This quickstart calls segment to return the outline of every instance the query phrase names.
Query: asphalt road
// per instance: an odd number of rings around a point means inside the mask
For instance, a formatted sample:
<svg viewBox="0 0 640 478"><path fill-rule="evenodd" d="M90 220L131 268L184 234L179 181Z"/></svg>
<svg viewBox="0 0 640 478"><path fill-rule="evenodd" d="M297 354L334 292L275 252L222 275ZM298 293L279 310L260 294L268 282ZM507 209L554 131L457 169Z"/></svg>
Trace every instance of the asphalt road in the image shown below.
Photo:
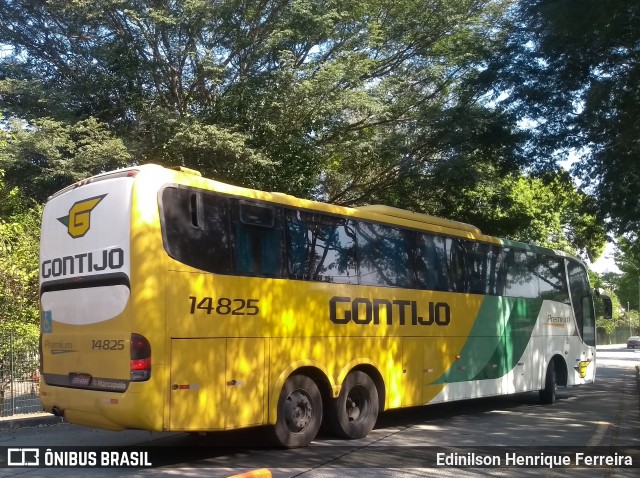
<svg viewBox="0 0 640 478"><path fill-rule="evenodd" d="M196 436L174 433L154 433L138 431L112 432L64 424L42 427L5 430L0 433L0 447L78 447L92 446L109 447L121 451L137 450L139 446L150 451L151 468L97 468L90 470L90 477L144 477L161 476L224 477L259 468L268 468L275 477L321 478L338 476L357 477L367 476L382 477L435 476L462 478L491 476L514 477L566 477L640 477L640 396L634 367L640 363L640 350L628 350L620 346L599 347L596 384L559 391L559 400L552 406L539 405L537 393L532 393L391 411L381 415L375 429L366 439L350 441L337 440L321 434L308 448L288 450L263 446L265 430L260 429ZM0 468L0 477L18 476L26 478L55 477L73 478L88 476L88 470L77 468L13 468ZM543 463L558 455L570 457L570 465L562 467L551 467ZM587 463L591 456L612 456L619 462L612 465ZM476 459L494 461L494 466L478 468ZM458 466L438 465L439 460L458 460ZM544 462L528 468L521 460L537 460ZM587 452L587 457L577 464L576 454ZM626 456L633 462L633 468L625 466ZM473 466L465 466L464 459L472 461Z"/></svg>

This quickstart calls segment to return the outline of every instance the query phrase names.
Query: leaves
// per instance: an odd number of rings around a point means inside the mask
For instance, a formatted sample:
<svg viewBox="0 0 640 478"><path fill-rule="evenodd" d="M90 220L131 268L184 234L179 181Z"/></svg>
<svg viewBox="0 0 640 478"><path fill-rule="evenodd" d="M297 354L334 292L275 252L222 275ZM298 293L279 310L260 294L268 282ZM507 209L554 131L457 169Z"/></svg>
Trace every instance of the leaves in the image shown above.
<svg viewBox="0 0 640 478"><path fill-rule="evenodd" d="M99 11L86 1L65 2L55 1L0 1L0 41L13 45L15 54L0 63L0 98L6 113L32 122L47 117L70 124L91 118L108 127L138 160L190 165L204 164L223 179L277 189L303 196L343 197L346 202L370 197L373 185L401 179L411 159L406 153L389 150L401 134L408 142L420 141L423 111L436 111L447 103L455 104L462 94L456 91L485 62L497 35L492 34L508 1L448 0L382 2L378 0L354 1L267 0L260 2L194 0L168 3L112 0L102 3ZM205 162L202 138L206 130L216 144ZM199 145L196 150L178 148L191 134ZM366 181L360 181L360 163L373 165ZM420 164L415 164L411 174L420 174ZM332 190L318 190L318 185L331 186ZM233 136L222 141L220 134Z"/></svg>
<svg viewBox="0 0 640 478"><path fill-rule="evenodd" d="M44 202L48 196L71 183L89 176L121 167L130 163L132 158L122 141L114 136L104 126L92 118L70 125L47 118L33 121L29 127L15 121L11 131L13 138L0 152L0 167L5 167L5 177L8 184L19 187L22 192L40 202Z"/></svg>
<svg viewBox="0 0 640 478"><path fill-rule="evenodd" d="M17 189L7 189L0 173L0 288L3 292L0 296L0 336L9 331L15 331L16 337L31 338L37 337L39 317L38 308L38 267L41 207L30 206ZM22 336L23 331L26 335Z"/></svg>
<svg viewBox="0 0 640 478"><path fill-rule="evenodd" d="M506 31L512 4L509 0L405 0L394 2L375 0L264 0L259 2L188 0L172 2L106 0L99 9L86 0L0 1L0 42L12 45L11 53L0 61L0 106L13 122L12 137L0 151L0 164L6 171L6 182L38 201L79 178L131 163L154 162L166 165L179 164L199 169L207 176L242 185L351 205L379 202L475 223L488 232L596 254L603 235L589 200L564 179L559 183L536 176L521 176L528 160L544 164L556 131L517 128L524 101L542 98L532 83L518 84L519 68L531 73L546 63L531 61L518 49L525 30ZM489 101L492 92L512 92L514 102ZM495 54L508 38L505 54ZM539 118L534 109L526 117ZM552 202L554 193L564 200ZM527 173L545 168L527 168Z"/></svg>
<svg viewBox="0 0 640 478"><path fill-rule="evenodd" d="M496 96L501 94L500 107L518 114L524 124L532 133L526 151L532 166L538 169L554 169L558 163L577 151L582 157L574 166L573 171L598 201L601 217L609 217L608 226L619 234L636 234L640 227L640 92L637 86L640 82L640 4L634 0L613 0L608 2L561 0L520 1L513 15L513 27L506 47L481 75L496 88Z"/></svg>

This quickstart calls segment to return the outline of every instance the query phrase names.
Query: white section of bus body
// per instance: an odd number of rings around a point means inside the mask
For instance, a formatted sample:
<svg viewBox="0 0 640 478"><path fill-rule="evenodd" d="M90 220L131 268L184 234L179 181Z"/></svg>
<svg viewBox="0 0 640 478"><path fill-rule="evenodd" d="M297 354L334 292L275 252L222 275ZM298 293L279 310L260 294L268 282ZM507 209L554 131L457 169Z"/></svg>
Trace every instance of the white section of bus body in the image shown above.
<svg viewBox="0 0 640 478"><path fill-rule="evenodd" d="M563 356L567 370L567 386L581 385L595 381L595 347L585 345L578 334L572 307L567 304L545 300L542 305L529 341L517 363L506 375L493 379L449 383L428 403L439 403L463 399L487 397L539 390L544 388L546 371L552 356ZM578 371L579 362L589 362L585 376L581 377Z"/></svg>
<svg viewBox="0 0 640 478"><path fill-rule="evenodd" d="M109 179L104 179L72 189L52 199L47 203L43 212L40 263L41 306L44 316L54 321L69 324L90 324L110 319L123 311L129 299L128 279L130 275L130 226L132 193L134 177L120 177Z"/></svg>
<svg viewBox="0 0 640 478"><path fill-rule="evenodd" d="M73 325L84 325L102 322L110 319L122 313L129 299L130 291L128 287L123 285L112 285L112 286L54 291L42 293L41 302L43 311L50 311L51 319L57 322Z"/></svg>

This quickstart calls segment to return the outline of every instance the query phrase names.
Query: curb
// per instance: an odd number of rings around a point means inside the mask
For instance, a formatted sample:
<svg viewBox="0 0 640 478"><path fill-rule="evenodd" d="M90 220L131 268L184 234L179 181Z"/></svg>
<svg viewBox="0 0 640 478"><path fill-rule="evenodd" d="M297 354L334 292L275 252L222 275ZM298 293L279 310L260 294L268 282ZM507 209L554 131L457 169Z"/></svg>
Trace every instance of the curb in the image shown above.
<svg viewBox="0 0 640 478"><path fill-rule="evenodd" d="M63 423L64 421L62 417L58 417L51 414L38 414L33 416L20 416L15 418L7 417L0 420L0 430L4 430L13 429L33 427L48 426Z"/></svg>
<svg viewBox="0 0 640 478"><path fill-rule="evenodd" d="M271 471L265 468L255 470L242 473L228 477L229 478L272 478Z"/></svg>

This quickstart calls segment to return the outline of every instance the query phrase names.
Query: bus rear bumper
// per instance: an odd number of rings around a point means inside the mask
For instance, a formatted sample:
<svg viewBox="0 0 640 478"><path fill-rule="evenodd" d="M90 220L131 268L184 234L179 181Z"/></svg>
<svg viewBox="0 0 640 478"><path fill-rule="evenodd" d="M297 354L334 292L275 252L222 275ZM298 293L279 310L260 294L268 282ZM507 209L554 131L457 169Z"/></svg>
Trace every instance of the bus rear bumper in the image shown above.
<svg viewBox="0 0 640 478"><path fill-rule="evenodd" d="M63 411L63 418L70 423L75 424L98 428L116 431L121 431L127 428L108 419L107 417L95 413L71 409L67 409Z"/></svg>
<svg viewBox="0 0 640 478"><path fill-rule="evenodd" d="M124 393L103 392L73 389L45 385L41 390L41 400L45 410L62 417L69 423L117 431L128 429L142 429L156 431L162 430L162 408L158 408L154 414L147 403L143 403L144 395L130 390Z"/></svg>

